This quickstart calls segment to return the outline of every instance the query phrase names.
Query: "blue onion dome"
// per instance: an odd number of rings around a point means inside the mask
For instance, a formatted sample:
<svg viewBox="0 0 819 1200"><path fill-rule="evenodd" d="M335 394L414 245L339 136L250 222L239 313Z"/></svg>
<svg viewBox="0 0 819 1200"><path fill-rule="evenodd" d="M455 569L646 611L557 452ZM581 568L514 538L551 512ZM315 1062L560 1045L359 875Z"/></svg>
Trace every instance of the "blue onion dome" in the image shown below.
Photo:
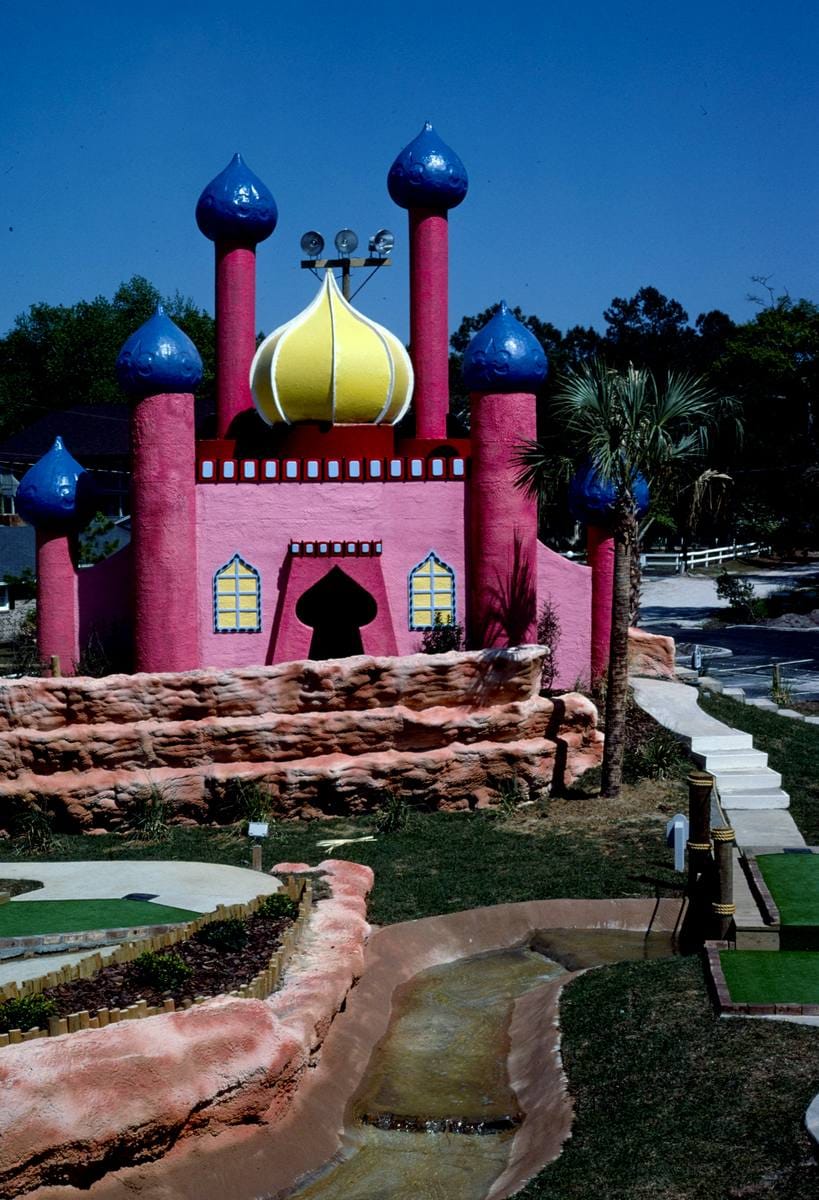
<svg viewBox="0 0 819 1200"><path fill-rule="evenodd" d="M200 356L193 342L165 313L160 303L154 315L134 332L123 344L116 362L116 373L121 388L129 395L140 397L165 393L188 393L194 390L202 378L203 366Z"/></svg>
<svg viewBox="0 0 819 1200"><path fill-rule="evenodd" d="M613 482L602 478L592 462L588 460L576 472L570 481L568 498L570 511L577 521L592 525L606 524L612 516L616 501L616 488ZM633 480L632 488L638 516L642 516L649 508L649 486L643 475L637 473Z"/></svg>
<svg viewBox="0 0 819 1200"><path fill-rule="evenodd" d="M470 392L499 393L534 392L543 382L548 372L548 362L545 352L533 334L510 311L505 301L501 301L496 313L472 338L464 355L462 371L464 383Z"/></svg>
<svg viewBox="0 0 819 1200"><path fill-rule="evenodd" d="M91 514L94 489L89 474L66 449L61 437L56 437L53 446L23 476L15 497L17 512L31 525L68 532L82 526Z"/></svg>
<svg viewBox="0 0 819 1200"><path fill-rule="evenodd" d="M199 197L196 208L196 221L201 232L212 241L231 240L254 245L269 237L276 227L278 216L277 206L270 190L245 164L240 154L236 153L226 168L207 185Z"/></svg>
<svg viewBox="0 0 819 1200"><path fill-rule="evenodd" d="M465 167L458 156L434 131L431 123L426 122L420 134L401 151L390 168L387 181L389 194L395 203L404 208L452 208L461 203L467 193L468 179Z"/></svg>

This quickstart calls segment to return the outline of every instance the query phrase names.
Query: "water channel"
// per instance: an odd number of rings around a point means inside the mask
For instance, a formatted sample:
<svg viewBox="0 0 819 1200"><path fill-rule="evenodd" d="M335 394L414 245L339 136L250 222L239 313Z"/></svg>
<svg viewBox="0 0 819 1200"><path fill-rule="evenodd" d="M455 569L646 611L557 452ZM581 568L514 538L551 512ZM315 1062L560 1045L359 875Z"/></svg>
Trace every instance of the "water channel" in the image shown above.
<svg viewBox="0 0 819 1200"><path fill-rule="evenodd" d="M421 972L395 991L389 1028L375 1049L361 1085L350 1106L341 1155L285 1195L303 1200L482 1200L506 1165L514 1133L524 1118L508 1077L509 1028L516 999L572 970L621 960L671 954L669 938L603 930L553 930L537 935L528 946L486 953L442 964Z"/></svg>

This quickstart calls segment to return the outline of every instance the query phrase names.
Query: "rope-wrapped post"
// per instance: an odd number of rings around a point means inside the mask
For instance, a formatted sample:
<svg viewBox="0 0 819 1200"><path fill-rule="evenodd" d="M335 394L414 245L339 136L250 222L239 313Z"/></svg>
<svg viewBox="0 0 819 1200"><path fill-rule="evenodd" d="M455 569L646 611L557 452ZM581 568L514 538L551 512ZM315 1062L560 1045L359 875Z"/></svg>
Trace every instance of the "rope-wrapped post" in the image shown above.
<svg viewBox="0 0 819 1200"><path fill-rule="evenodd" d="M733 849L735 841L735 834L732 828L724 827L712 829L711 834L713 839L716 864L716 897L712 902L712 908L716 937L721 940L726 940L733 924L736 910L733 893Z"/></svg>
<svg viewBox="0 0 819 1200"><path fill-rule="evenodd" d="M692 771L687 778L689 790L689 838L687 845L689 856L688 878L689 892L693 889L699 877L711 866L711 840L710 819L711 797L714 781L713 775L705 771Z"/></svg>

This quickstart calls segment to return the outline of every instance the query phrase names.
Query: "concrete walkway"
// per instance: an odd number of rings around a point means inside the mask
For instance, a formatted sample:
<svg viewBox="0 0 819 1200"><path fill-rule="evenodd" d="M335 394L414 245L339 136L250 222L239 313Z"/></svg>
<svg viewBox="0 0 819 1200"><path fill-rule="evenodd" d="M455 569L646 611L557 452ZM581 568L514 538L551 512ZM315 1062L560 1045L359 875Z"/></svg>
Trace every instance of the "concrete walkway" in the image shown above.
<svg viewBox="0 0 819 1200"><path fill-rule="evenodd" d="M219 904L245 903L257 895L279 891L281 884L277 878L265 873L223 864L195 862L139 860L95 860L62 862L0 862L0 878L41 880L45 887L13 898L12 903L41 900L120 898L134 892L155 894L156 903L200 912L210 912Z"/></svg>

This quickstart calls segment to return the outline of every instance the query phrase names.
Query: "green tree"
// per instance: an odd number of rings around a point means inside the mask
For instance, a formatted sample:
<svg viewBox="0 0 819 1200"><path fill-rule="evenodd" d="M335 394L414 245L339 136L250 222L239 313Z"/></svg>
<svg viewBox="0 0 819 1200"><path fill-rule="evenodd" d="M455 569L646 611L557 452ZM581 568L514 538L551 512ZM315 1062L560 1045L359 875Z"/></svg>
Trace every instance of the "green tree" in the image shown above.
<svg viewBox="0 0 819 1200"><path fill-rule="evenodd" d="M213 318L180 294L164 298L144 277L136 276L120 286L111 300L101 296L69 306L38 303L16 318L11 330L0 341L0 437L7 437L47 412L77 405L122 403L123 397L115 378L116 355L127 337L152 314L158 301L194 341L203 359L205 371L199 395L213 393L215 339Z"/></svg>
<svg viewBox="0 0 819 1200"><path fill-rule="evenodd" d="M613 485L616 498L612 519L615 544L615 564L611 646L606 693L606 738L603 769L602 794L609 798L619 794L622 778L628 683L628 634L631 604L631 563L638 536L634 481L640 473L653 485L683 466L701 462L709 428L725 415L727 406L697 378L669 373L662 383L648 370L632 368L619 372L596 360L562 377L553 406L555 420L575 460L589 456L602 477ZM553 472L553 461L536 446L521 447L519 484L537 495Z"/></svg>

